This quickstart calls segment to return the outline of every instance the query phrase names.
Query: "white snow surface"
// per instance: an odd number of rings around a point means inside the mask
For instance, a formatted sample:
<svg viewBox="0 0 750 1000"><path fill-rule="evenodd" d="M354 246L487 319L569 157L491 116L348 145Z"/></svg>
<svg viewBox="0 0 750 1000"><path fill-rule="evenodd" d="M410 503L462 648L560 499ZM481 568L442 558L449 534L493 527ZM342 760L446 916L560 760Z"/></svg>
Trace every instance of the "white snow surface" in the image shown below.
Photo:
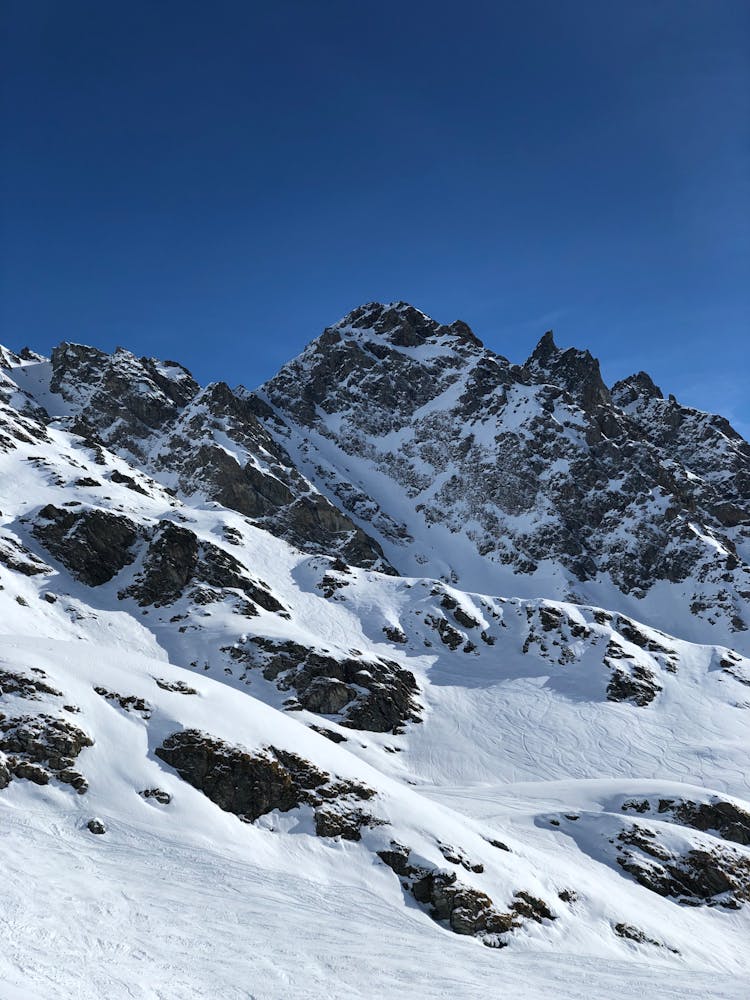
<svg viewBox="0 0 750 1000"><path fill-rule="evenodd" d="M41 706L12 693L0 697L0 714L9 717L40 710L75 723L95 741L75 762L90 786L82 796L67 785L16 780L0 791L0 939L1 1000L255 998L519 998L709 998L737 1000L750 992L750 903L738 909L685 906L645 889L613 863L608 839L633 820L621 807L628 799L728 800L750 811L748 739L750 661L716 645L697 645L634 622L651 649L627 640L628 622L593 607L523 595L471 594L420 576L396 578L353 569L330 599L319 588L331 560L305 555L216 503L182 502L108 451L102 467L76 437L50 427L47 441L22 442L0 456L0 542L20 543L47 565L44 572L28 576L0 563L0 669L32 677L37 670L60 695L41 695ZM30 520L48 502L118 512L142 526L173 519L239 559L271 589L288 613L244 618L230 598L201 610L184 598L166 608L143 608L117 595L138 573L137 561L101 587L86 588L47 553L30 532ZM190 727L251 751L273 746L293 752L331 775L373 788L372 812L384 821L355 842L317 837L308 807L268 814L252 825L224 812L154 755L165 736ZM417 677L422 718L401 734L362 733L306 711L284 712L285 695L257 671L242 672L220 649L250 635L289 640L342 658L351 651L396 660ZM498 951L432 921L376 855L393 841L411 846L413 858L452 871L437 845L451 844L485 867L481 874L457 868L461 882L489 894L502 910L520 889L544 900L556 919L524 923ZM655 677L659 694L645 707L606 700L606 651L612 642ZM719 836L679 828L657 816L647 821L665 842L714 849ZM50 410L42 361L12 370L17 385ZM124 710L95 692L95 686L146 699L151 717ZM456 650L442 643L433 624L443 617L463 636ZM613 931L618 922L635 926L659 945L625 940ZM446 594L476 625L462 627L440 602ZM109 480L114 469L136 478L145 495ZM167 806L137 794L156 786L173 796ZM564 623L549 633L538 625L545 608ZM162 689L155 679L189 684L195 695ZM308 727L319 724L347 738L336 745ZM96 816L107 832L96 837L85 826ZM388 642L384 627L400 629L404 642ZM84 475L99 481L97 488L74 485ZM239 535L239 544L225 542L227 527ZM733 851L750 858L750 847L732 844ZM573 903L560 900L563 889L575 892Z"/></svg>

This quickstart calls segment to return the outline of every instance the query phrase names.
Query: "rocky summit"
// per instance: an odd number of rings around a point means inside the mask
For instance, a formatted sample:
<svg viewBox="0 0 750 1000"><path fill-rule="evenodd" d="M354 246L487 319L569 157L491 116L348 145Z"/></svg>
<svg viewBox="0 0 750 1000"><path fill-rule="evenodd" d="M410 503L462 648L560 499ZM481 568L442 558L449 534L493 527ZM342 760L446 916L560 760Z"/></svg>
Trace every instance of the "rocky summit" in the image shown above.
<svg viewBox="0 0 750 1000"><path fill-rule="evenodd" d="M608 385L586 349L562 348L548 331L522 364L493 353L463 321L442 325L407 303L368 303L331 326L263 386L200 385L181 363L62 342L47 359L30 348L0 348L0 817L5 939L0 970L10 998L77 996L83 966L94 995L156 997L464 997L508 995L573 997L571 976L593 995L625 1000L634 981L654 997L740 997L750 968L750 447L724 418L684 406L641 371Z"/></svg>

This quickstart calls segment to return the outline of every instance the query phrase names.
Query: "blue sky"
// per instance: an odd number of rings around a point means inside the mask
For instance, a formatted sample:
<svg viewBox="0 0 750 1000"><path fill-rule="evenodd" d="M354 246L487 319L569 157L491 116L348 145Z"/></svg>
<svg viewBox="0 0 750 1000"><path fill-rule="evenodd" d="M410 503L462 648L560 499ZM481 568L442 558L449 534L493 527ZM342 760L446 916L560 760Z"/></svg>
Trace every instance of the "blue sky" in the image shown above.
<svg viewBox="0 0 750 1000"><path fill-rule="evenodd" d="M688 403L725 412L750 431L748 339L750 296L750 6L743 0L608 0L380 3L135 0L126 4L50 0L5 0L0 55L3 154L0 158L0 341L47 350L63 338L181 359L201 378L258 384L329 324L363 301L406 299L443 321L464 318L489 346L520 361L550 325L561 345L589 346L611 381L641 367Z"/></svg>

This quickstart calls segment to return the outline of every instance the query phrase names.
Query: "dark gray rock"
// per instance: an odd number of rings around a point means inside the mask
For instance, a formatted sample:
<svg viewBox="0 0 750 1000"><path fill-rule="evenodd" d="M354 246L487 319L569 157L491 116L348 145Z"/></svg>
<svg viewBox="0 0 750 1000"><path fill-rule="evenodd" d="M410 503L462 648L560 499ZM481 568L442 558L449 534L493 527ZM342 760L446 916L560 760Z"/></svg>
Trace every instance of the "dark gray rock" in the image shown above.
<svg viewBox="0 0 750 1000"><path fill-rule="evenodd" d="M121 591L120 597L134 597L141 606L152 605L158 607L171 604L183 595L189 585L206 584L211 590L200 588L192 593L198 603L206 603L223 597L224 590L239 590L259 606L271 612L283 611L283 607L263 581L253 580L244 566L235 557L218 546L202 540L192 531L171 521L160 521L149 542L140 570L132 584Z"/></svg>
<svg viewBox="0 0 750 1000"><path fill-rule="evenodd" d="M161 678L153 678L160 689L187 695L197 695L197 690L189 685L185 682L180 680L176 681L171 681Z"/></svg>
<svg viewBox="0 0 750 1000"><path fill-rule="evenodd" d="M517 892L509 912L500 912L486 893L461 883L455 872L446 872L411 863L409 849L394 842L389 850L378 851L378 856L399 878L404 892L408 893L425 908L433 919L448 926L454 933L479 937L486 944L493 947L504 947L507 943L505 936L527 919L539 922L544 919L554 920L554 916L545 903L524 892Z"/></svg>
<svg viewBox="0 0 750 1000"><path fill-rule="evenodd" d="M732 802L715 797L708 802L698 802L687 799L673 799L661 798L653 802L648 799L638 799L625 801L621 807L623 812L650 813L662 820L667 820L703 832L709 832L725 840L745 846L750 846L750 814Z"/></svg>
<svg viewBox="0 0 750 1000"><path fill-rule="evenodd" d="M638 944L648 944L657 947L665 948L675 954L680 954L677 950L666 945L648 936L640 929L632 925L622 922L614 924L614 931L616 935L626 940L632 941Z"/></svg>
<svg viewBox="0 0 750 1000"><path fill-rule="evenodd" d="M609 575L622 592L643 598L657 582L681 583L692 577L691 610L710 625L721 619L737 632L746 628L750 568L740 554L750 537L750 448L726 421L663 399L660 391L643 372L607 390L596 360L586 351L559 349L548 332L523 367L489 351L457 324L444 327L405 304L368 303L330 328L259 390L274 416L263 416L264 424L298 459L315 468L318 481L365 530L390 543L389 558L411 567L426 529L441 524L488 561L509 565L517 573L532 573L543 560L553 560L564 567L571 585ZM374 465L384 485L376 497L365 496L348 471L350 456ZM417 513L400 521L405 500ZM328 442L318 450L311 432Z"/></svg>
<svg viewBox="0 0 750 1000"><path fill-rule="evenodd" d="M83 748L93 746L93 740L82 730L66 720L46 714L26 715L6 718L0 714L0 751L7 755L5 768L13 776L33 781L38 784L47 784L51 777L70 785L82 795L88 787L84 777L73 768L75 760Z"/></svg>
<svg viewBox="0 0 750 1000"><path fill-rule="evenodd" d="M38 557L30 551L11 535L4 533L0 533L0 563L10 570L30 577L50 572L51 568Z"/></svg>
<svg viewBox="0 0 750 1000"><path fill-rule="evenodd" d="M49 504L40 510L31 531L41 544L80 581L93 587L106 583L134 559L133 549L138 537L137 527L129 518L107 511L90 508L74 511Z"/></svg>
<svg viewBox="0 0 750 1000"><path fill-rule="evenodd" d="M222 809L235 814L250 822L275 809L285 812L298 806L301 801L301 785L289 769L271 753L251 753L194 730L186 730L170 735L155 752L158 757L174 768L183 779L202 792ZM307 783L313 786L327 782L327 776L310 765L307 769Z"/></svg>
<svg viewBox="0 0 750 1000"><path fill-rule="evenodd" d="M143 718L147 720L151 717L152 709L149 703L139 696L131 695L124 695L117 692L112 692L101 686L94 687L95 692L108 701L116 703L123 711L139 714Z"/></svg>
<svg viewBox="0 0 750 1000"><path fill-rule="evenodd" d="M12 694L16 694L26 699L38 701L43 694L62 697L62 693L44 681L46 674L40 668L31 668L32 675L9 670L0 669L0 696Z"/></svg>
<svg viewBox="0 0 750 1000"><path fill-rule="evenodd" d="M184 780L202 792L223 810L234 813L246 822L252 822L274 810L287 812L303 804L314 807L316 831L319 836L361 840L361 828L381 822L359 808L359 802L373 798L374 790L355 782L338 780L293 753L272 747L252 753L196 730L184 730L170 735L155 752L158 757L173 767Z"/></svg>
<svg viewBox="0 0 750 1000"><path fill-rule="evenodd" d="M256 636L223 649L231 659L251 669L261 669L265 678L276 683L281 691L295 691L298 706L320 714L341 715L340 723L347 727L380 732L399 732L407 722L419 721L419 707L416 701L417 687L413 674L393 661L380 658L348 657L338 659L292 642L281 642Z"/></svg>
<svg viewBox="0 0 750 1000"><path fill-rule="evenodd" d="M162 805L167 805L171 803L172 798L169 793L159 788L149 788L139 792L140 796L147 800L152 799Z"/></svg>
<svg viewBox="0 0 750 1000"><path fill-rule="evenodd" d="M680 854L665 846L652 829L637 823L620 832L617 838L617 863L641 885L662 896L676 898L678 902L690 905L705 904L735 910L750 899L750 858L731 848L718 845L712 849L694 848Z"/></svg>

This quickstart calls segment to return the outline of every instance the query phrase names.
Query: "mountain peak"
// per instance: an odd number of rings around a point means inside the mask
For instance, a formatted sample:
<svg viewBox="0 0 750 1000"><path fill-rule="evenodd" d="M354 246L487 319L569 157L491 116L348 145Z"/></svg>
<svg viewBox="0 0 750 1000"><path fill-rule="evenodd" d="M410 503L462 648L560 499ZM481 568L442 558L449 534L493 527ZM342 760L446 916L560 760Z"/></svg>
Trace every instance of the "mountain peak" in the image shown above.
<svg viewBox="0 0 750 1000"><path fill-rule="evenodd" d="M663 393L646 372L641 371L616 382L612 389L612 396L618 406L626 406L640 398L657 399L663 399Z"/></svg>
<svg viewBox="0 0 750 1000"><path fill-rule="evenodd" d="M530 357L529 361L535 359L541 362L547 360L555 354L559 353L559 349L554 339L553 331L548 329L540 339Z"/></svg>
<svg viewBox="0 0 750 1000"><path fill-rule="evenodd" d="M441 324L414 306L404 301L389 303L369 302L353 310L326 331L326 333L353 334L369 331L396 347L417 347L427 342L447 336L482 348L482 343L464 321L457 320L448 325Z"/></svg>
<svg viewBox="0 0 750 1000"><path fill-rule="evenodd" d="M542 382L547 378L566 388L586 410L590 410L598 405L611 403L610 394L601 376L599 361L587 350L580 350L572 347L565 350L559 348L554 339L553 333L550 329L542 337L523 367Z"/></svg>

